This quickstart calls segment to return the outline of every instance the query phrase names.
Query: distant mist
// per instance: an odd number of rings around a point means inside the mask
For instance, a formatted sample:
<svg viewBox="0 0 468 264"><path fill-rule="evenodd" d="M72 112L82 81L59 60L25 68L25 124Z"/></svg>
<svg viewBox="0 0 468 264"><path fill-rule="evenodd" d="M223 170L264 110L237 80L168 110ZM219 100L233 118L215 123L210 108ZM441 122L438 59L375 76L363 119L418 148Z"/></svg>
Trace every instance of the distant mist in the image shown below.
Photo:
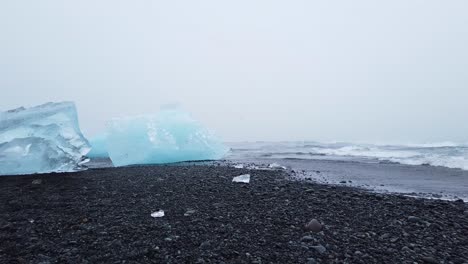
<svg viewBox="0 0 468 264"><path fill-rule="evenodd" d="M198 119L228 141L255 140L292 140L394 142L434 142L445 141L468 142L468 1L415 0L377 1L368 0L348 1L245 1L110 1L45 1L3 1L0 5L0 110L40 104L44 102L70 100L76 102L82 130L91 137L104 129L107 120L113 117L157 112L161 106L170 103L180 103Z"/></svg>

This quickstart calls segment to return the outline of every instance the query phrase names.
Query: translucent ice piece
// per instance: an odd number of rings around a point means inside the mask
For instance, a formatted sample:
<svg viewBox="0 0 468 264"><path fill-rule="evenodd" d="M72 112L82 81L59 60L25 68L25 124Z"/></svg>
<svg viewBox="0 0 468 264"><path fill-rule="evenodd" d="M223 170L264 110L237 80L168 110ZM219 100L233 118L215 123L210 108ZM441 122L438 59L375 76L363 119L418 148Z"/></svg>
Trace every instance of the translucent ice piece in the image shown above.
<svg viewBox="0 0 468 264"><path fill-rule="evenodd" d="M164 217L165 214L163 210L161 210L151 213L151 217L156 218Z"/></svg>
<svg viewBox="0 0 468 264"><path fill-rule="evenodd" d="M157 115L114 119L109 123L107 131L107 144L109 156L115 166L122 166L136 164L155 164L202 160L214 160L222 158L228 150L221 141L200 124L191 117L188 113L177 108L162 109Z"/></svg>
<svg viewBox="0 0 468 264"><path fill-rule="evenodd" d="M0 113L0 175L7 175L37 173L73 171L83 169L82 164L87 161L84 156L87 154L90 148L89 144L82 134L79 128L77 113L74 103L70 102L63 102L61 103L49 103L26 109L20 108Z"/></svg>
<svg viewBox="0 0 468 264"><path fill-rule="evenodd" d="M286 168L286 167L281 165L277 163L272 163L271 165L270 163L268 167L272 169L281 169L285 170Z"/></svg>
<svg viewBox="0 0 468 264"><path fill-rule="evenodd" d="M235 177L234 177L232 181L234 182L243 183L249 183L250 181L250 174L246 174L242 175L239 176Z"/></svg>

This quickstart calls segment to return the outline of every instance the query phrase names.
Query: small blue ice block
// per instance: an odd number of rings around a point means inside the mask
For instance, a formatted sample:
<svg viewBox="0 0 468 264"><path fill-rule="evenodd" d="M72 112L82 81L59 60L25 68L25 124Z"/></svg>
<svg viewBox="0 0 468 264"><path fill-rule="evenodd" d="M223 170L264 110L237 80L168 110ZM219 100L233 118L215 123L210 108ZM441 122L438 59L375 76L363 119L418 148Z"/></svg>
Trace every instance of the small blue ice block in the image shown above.
<svg viewBox="0 0 468 264"><path fill-rule="evenodd" d="M109 156L115 166L123 166L135 164L154 164L171 163L185 161L210 160L216 160L224 157L228 149L218 138L190 116L190 114L178 108L169 108L163 109L156 115L114 119L108 124L107 133L107 144Z"/></svg>

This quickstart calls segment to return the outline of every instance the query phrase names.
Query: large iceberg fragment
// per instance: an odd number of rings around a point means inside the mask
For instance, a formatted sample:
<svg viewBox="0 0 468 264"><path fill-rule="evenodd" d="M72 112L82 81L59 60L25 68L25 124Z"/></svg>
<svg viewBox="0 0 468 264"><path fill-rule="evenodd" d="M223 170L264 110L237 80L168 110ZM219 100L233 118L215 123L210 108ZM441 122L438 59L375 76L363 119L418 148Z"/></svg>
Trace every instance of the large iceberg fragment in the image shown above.
<svg viewBox="0 0 468 264"><path fill-rule="evenodd" d="M93 158L108 158L109 156L107 149L107 135L105 134L101 134L93 137L89 139L91 146L91 150L87 155L88 157Z"/></svg>
<svg viewBox="0 0 468 264"><path fill-rule="evenodd" d="M191 117L190 114L176 107L163 108L157 115L113 119L108 125L107 134L107 144L109 156L115 166L122 166L136 164L155 164L202 160L214 160L222 158L227 152L228 148L215 136L198 122Z"/></svg>
<svg viewBox="0 0 468 264"><path fill-rule="evenodd" d="M82 165L87 161L85 157L90 148L89 143L80 131L76 109L74 103L70 102L63 102L61 103L49 103L27 109L23 107L5 112L0 112L0 175L8 175L38 173L55 172L66 172L82 169Z"/></svg>

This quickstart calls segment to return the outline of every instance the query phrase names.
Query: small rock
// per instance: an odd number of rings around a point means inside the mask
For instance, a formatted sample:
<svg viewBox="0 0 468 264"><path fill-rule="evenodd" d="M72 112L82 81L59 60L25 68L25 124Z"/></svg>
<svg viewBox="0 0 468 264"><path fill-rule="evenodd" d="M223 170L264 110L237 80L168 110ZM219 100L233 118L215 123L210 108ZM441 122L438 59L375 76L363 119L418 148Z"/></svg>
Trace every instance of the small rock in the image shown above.
<svg viewBox="0 0 468 264"><path fill-rule="evenodd" d="M184 216L188 217L189 216L190 216L196 212L195 210L190 209L188 210L184 213Z"/></svg>
<svg viewBox="0 0 468 264"><path fill-rule="evenodd" d="M32 183L34 185L38 185L42 184L42 179L35 179L37 180L33 180Z"/></svg>
<svg viewBox="0 0 468 264"><path fill-rule="evenodd" d="M464 213L465 216L468 216L468 210L465 210Z"/></svg>
<svg viewBox="0 0 468 264"><path fill-rule="evenodd" d="M313 258L308 258L306 263L309 264L317 264L317 261Z"/></svg>
<svg viewBox="0 0 468 264"><path fill-rule="evenodd" d="M324 246L320 245L316 246L310 247L314 249L319 253L322 254L326 252L326 248Z"/></svg>
<svg viewBox="0 0 468 264"><path fill-rule="evenodd" d="M316 240L311 236L305 236L301 238L301 242L310 242Z"/></svg>
<svg viewBox="0 0 468 264"><path fill-rule="evenodd" d="M341 184L346 184L348 182L346 181L340 181Z"/></svg>
<svg viewBox="0 0 468 264"><path fill-rule="evenodd" d="M305 228L307 231L311 231L315 233L317 233L321 231L322 230L322 226L318 220L314 219L313 219L307 224L306 224Z"/></svg>
<svg viewBox="0 0 468 264"><path fill-rule="evenodd" d="M409 216L408 219L409 223L410 222L416 223L421 221L421 219L417 217L413 216Z"/></svg>
<svg viewBox="0 0 468 264"><path fill-rule="evenodd" d="M397 237L393 237L395 238L391 238L390 241L392 243L394 243L398 241L400 239Z"/></svg>
<svg viewBox="0 0 468 264"><path fill-rule="evenodd" d="M210 247L211 243L211 241L207 240L200 244L199 248L202 249L206 249Z"/></svg>
<svg viewBox="0 0 468 264"><path fill-rule="evenodd" d="M386 233L382 235L378 238L381 240L384 240L390 236L388 233Z"/></svg>
<svg viewBox="0 0 468 264"><path fill-rule="evenodd" d="M437 260L432 257L428 256L424 256L426 257L422 257L422 260L426 263L435 264L440 263Z"/></svg>

